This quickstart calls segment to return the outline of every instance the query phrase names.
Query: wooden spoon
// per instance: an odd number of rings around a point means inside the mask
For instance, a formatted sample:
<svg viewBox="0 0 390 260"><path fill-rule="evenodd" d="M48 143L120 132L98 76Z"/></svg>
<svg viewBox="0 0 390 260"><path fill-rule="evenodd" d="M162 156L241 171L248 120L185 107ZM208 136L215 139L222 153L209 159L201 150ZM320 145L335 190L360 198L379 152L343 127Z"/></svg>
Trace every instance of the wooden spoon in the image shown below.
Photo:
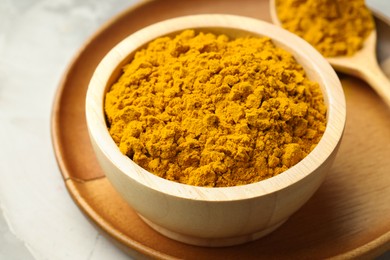
<svg viewBox="0 0 390 260"><path fill-rule="evenodd" d="M366 81L390 107L390 82L380 67L376 57L376 39L377 33L374 29L365 41L362 49L357 52L352 56L345 56L326 58L335 70L358 77ZM279 26L282 26L277 14L275 0L270 0L270 14L273 23Z"/></svg>

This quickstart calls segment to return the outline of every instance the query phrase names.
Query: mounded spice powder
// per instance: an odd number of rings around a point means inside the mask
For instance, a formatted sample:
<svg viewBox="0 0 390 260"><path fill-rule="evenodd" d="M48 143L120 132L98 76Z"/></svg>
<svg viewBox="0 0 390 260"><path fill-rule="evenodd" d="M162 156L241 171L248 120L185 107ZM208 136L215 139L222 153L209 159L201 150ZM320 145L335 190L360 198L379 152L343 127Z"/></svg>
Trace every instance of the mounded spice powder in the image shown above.
<svg viewBox="0 0 390 260"><path fill-rule="evenodd" d="M121 152L145 169L159 176L176 182L199 186L220 187L240 185L257 182L276 175L295 165L309 153L319 141L325 129L326 123L326 107L318 84L309 80L304 71L291 54L275 46L268 37L245 37L230 40L227 36L186 30L174 37L161 37L150 43L146 48L139 50L129 64L123 67L123 73L116 83L112 85L106 95L105 108L109 131Z"/></svg>
<svg viewBox="0 0 390 260"><path fill-rule="evenodd" d="M303 38L311 44L326 57L347 56L351 56L361 49L365 40L373 30L375 26L374 20L370 11L366 6L364 0L275 0L278 17L284 28L298 35Z"/></svg>

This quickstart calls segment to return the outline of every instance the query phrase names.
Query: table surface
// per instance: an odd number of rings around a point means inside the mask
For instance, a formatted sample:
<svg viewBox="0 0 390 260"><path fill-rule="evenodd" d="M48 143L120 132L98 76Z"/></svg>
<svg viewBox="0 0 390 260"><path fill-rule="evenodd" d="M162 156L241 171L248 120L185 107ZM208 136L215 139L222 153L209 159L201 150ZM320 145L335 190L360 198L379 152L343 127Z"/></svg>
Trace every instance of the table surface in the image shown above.
<svg viewBox="0 0 390 260"><path fill-rule="evenodd" d="M67 191L57 165L51 142L50 121L53 98L62 75L79 48L98 28L114 15L140 1L136 0L119 0L103 1L81 0L0 0L0 161L0 259L130 259L125 254L96 230L72 200ZM382 0L367 0L368 5L390 17L390 1ZM379 259L390 259L389 252Z"/></svg>

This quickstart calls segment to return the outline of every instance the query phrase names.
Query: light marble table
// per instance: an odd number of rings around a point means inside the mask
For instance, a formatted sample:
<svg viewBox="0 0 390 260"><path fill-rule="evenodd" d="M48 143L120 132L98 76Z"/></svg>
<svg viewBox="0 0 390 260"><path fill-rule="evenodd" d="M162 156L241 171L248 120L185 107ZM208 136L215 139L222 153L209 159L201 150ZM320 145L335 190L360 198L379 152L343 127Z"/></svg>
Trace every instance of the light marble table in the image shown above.
<svg viewBox="0 0 390 260"><path fill-rule="evenodd" d="M74 55L86 39L108 19L122 10L134 4L138 0L118 0L104 1L80 0L0 0L0 7L0 223L0 259L113 259L129 259L126 255L108 240L99 234L77 207L67 192L56 162L51 143L50 126L51 109L53 98L61 76ZM370 6L390 16L390 0L367 0ZM390 253L380 258L390 258Z"/></svg>

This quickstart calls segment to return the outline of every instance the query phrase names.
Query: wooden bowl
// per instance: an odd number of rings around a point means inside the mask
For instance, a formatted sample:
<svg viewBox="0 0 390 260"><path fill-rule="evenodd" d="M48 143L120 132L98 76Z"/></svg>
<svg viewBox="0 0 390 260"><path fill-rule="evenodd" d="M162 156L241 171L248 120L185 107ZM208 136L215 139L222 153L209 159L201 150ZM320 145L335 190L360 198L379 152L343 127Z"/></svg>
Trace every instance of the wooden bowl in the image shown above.
<svg viewBox="0 0 390 260"><path fill-rule="evenodd" d="M346 118L345 99L341 84L335 72L325 59L305 41L283 29L262 21L250 18L228 15L194 15L167 20L147 27L129 36L113 48L102 60L96 69L88 87L86 102L86 115L89 134L98 160L106 175L115 188L146 223L159 232L173 239L191 244L205 246L225 246L239 244L259 238L271 232L281 225L309 199L321 184L336 154L343 132ZM135 51L154 39L166 35L173 35L188 28L217 33L224 33L232 37L254 35L271 37L276 45L292 53L305 70L309 78L319 83L327 105L327 126L324 134L317 147L300 162L286 171L274 177L256 183L234 187L212 188L186 185L163 179L143 169L121 153L108 132L103 107L105 94L110 85L120 76L122 66L130 61Z"/></svg>

